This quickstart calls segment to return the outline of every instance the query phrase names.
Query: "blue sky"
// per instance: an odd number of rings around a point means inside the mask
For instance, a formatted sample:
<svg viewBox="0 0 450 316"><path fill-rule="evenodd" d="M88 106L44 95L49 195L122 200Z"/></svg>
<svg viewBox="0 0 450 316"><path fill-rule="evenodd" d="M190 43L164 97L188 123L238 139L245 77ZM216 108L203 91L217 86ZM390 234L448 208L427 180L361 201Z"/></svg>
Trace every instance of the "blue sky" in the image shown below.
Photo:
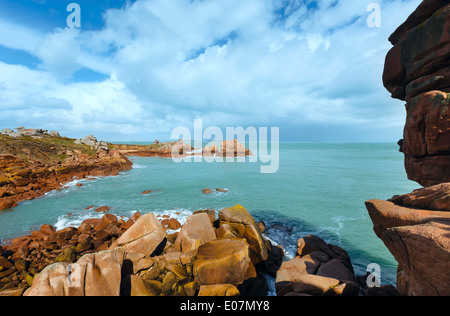
<svg viewBox="0 0 450 316"><path fill-rule="evenodd" d="M351 142L356 141L396 141L402 137L405 114L403 103L390 98L381 81L385 55L391 46L387 39L418 5L421 0L202 0L70 0L1 0L0 5L0 128L23 126L58 130L66 136L77 137L93 134L105 140L138 141L169 139L172 129L181 126L191 127L196 118L203 118L203 126L236 127L280 127L281 139L287 141ZM375 2L381 5L382 26L370 29L367 24L367 5ZM81 7L81 28L69 28L66 23L69 13L66 8L73 1Z"/></svg>

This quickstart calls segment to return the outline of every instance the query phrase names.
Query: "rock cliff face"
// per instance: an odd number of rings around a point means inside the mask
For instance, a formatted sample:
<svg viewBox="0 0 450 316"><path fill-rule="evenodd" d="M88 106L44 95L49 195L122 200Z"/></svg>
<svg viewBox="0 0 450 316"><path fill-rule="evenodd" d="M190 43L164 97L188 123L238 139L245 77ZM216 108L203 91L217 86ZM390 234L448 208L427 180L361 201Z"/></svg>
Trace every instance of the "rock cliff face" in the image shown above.
<svg viewBox="0 0 450 316"><path fill-rule="evenodd" d="M404 136L401 149L405 155L405 164L407 173L410 179L418 182L422 185L427 186L450 181L450 113L449 106L450 98L448 94L450 90L450 4L445 0L425 0L409 18L406 22L397 29L390 39L394 46L387 55L383 79L384 85L392 94L394 98L407 101L406 107L407 115Z"/></svg>
<svg viewBox="0 0 450 316"><path fill-rule="evenodd" d="M405 156L405 167L409 178L426 187L411 193L394 197L388 201L370 200L366 205L374 225L374 230L378 237L382 240L398 262L397 289L401 295L418 296L450 295L450 144L450 112L449 108L450 76L450 4L448 0L424 0L405 22L394 33L389 39L394 46L387 55L383 79L385 87L391 92L393 97L407 101L406 107L407 115L403 140L399 142L401 149Z"/></svg>

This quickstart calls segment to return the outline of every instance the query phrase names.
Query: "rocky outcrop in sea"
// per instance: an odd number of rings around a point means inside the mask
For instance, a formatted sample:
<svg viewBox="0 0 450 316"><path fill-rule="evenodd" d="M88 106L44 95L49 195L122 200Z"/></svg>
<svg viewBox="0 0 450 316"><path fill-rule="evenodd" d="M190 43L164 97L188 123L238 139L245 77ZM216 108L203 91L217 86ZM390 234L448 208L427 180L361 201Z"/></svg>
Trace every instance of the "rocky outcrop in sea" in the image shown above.
<svg viewBox="0 0 450 316"><path fill-rule="evenodd" d="M193 147L182 140L171 142L164 142L156 141L150 145L139 145L117 144L112 144L112 148L116 149L125 155L130 156L153 157L177 158L197 155L201 155L207 157L246 157L254 154L242 144L237 141L237 139L222 142L220 148L216 145L206 146L202 149L198 149L198 151Z"/></svg>

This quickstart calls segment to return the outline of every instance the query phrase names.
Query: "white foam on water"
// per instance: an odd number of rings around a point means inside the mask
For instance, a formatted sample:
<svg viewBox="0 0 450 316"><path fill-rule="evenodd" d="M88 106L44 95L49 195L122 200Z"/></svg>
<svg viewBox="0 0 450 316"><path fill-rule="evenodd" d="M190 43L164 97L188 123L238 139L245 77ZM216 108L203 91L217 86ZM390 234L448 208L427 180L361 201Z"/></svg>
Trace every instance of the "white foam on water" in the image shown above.
<svg viewBox="0 0 450 316"><path fill-rule="evenodd" d="M164 219L164 216L167 217L175 219L182 225L184 225L186 221L189 216L193 215L193 211L186 209L176 209L174 210L160 210L152 212L157 216L157 217L160 221ZM180 231L180 229L176 230L172 230L166 229L169 234Z"/></svg>
<svg viewBox="0 0 450 316"><path fill-rule="evenodd" d="M189 216L193 215L193 211L186 209L162 210L156 210L151 212L140 210L135 210L127 212L120 214L114 212L114 210L107 213L95 213L95 207L90 210L86 210L76 211L66 215L59 216L56 222L53 226L58 230L60 230L69 227L79 227L84 220L91 219L100 219L106 214L112 214L126 221L138 212L144 215L144 214L153 213L160 221L164 219L164 216L175 219L183 226ZM168 230L168 233L173 233L177 231L172 230Z"/></svg>
<svg viewBox="0 0 450 316"><path fill-rule="evenodd" d="M88 177L85 179L73 179L73 180L69 182L64 184L60 183L61 187L61 189L53 190L44 194L43 197L47 198L51 198L60 196L64 196L71 192L72 192L81 188L76 185L80 183L84 185L93 180L85 180L88 179L97 179L100 177Z"/></svg>
<svg viewBox="0 0 450 316"><path fill-rule="evenodd" d="M85 211L85 214L79 213L72 213L72 215L62 215L58 217L57 221L53 226L58 230L60 230L69 227L74 227L76 228L80 226L84 220L96 218L101 219L105 214L101 213L97 213L90 211Z"/></svg>

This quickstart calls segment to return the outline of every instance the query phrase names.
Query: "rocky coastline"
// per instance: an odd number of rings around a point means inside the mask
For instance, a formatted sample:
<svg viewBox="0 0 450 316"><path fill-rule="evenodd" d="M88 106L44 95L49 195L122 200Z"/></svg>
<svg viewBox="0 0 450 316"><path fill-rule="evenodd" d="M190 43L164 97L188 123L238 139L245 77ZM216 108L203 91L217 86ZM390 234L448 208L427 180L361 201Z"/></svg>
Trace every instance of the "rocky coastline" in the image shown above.
<svg viewBox="0 0 450 316"><path fill-rule="evenodd" d="M159 218L153 214L136 214L127 221L107 213L100 219L85 220L79 228L69 227L58 231L50 225L43 225L39 231L33 231L29 235L12 240L10 245L1 247L0 296L201 296L267 296L269 291L267 275L275 280L275 288L277 296L343 296L397 294L391 285L381 288L376 291L366 288L364 276L355 276L349 256L343 248L329 244L315 236L306 236L298 240L296 258L285 262L283 248L272 244L263 234L265 227L264 222L257 223L244 207L237 205L217 212L213 210L201 210L193 213L182 226L175 219Z"/></svg>
<svg viewBox="0 0 450 316"><path fill-rule="evenodd" d="M121 171L132 169L132 162L118 151L109 149L104 142L98 142L87 144L66 137L62 137L55 131L48 133L44 130L18 128L16 132L4 128L0 134L0 210L8 209L16 206L21 202L33 199L53 190L61 190L67 183L77 179L82 179L90 177L115 176Z"/></svg>
<svg viewBox="0 0 450 316"><path fill-rule="evenodd" d="M77 179L83 179L90 177L115 176L120 172L132 169L132 162L127 158L131 156L174 158L196 155L194 148L186 144L181 140L173 142L162 142L156 141L151 145L131 145L111 144L104 141L99 141L92 134L82 139L74 139L63 137L56 131L49 132L43 129L28 129L20 127L15 130L5 128L0 131L0 211L15 207L21 202L33 199L54 190L61 190L67 183ZM200 154L207 156L212 155L222 157L232 156L237 157L252 155L251 151L235 140L222 142L222 152L216 146L204 148Z"/></svg>
<svg viewBox="0 0 450 316"><path fill-rule="evenodd" d="M399 143L405 158L405 168L409 177L424 187L413 192L394 196L389 201L373 200L365 202L375 231L398 262L397 286L367 286L368 275L356 276L348 253L338 246L327 243L318 236L306 236L298 240L296 256L286 261L283 249L264 237L265 223L258 223L243 206L238 205L220 210L202 210L195 212L182 224L171 218L159 218L154 214L137 214L128 220L108 213L108 207L100 208L106 214L100 219L85 220L79 227L69 227L58 231L50 225L43 225L40 229L0 247L0 296L266 296L269 291L267 275L275 280L275 293L279 296L355 296L359 295L450 296L450 120L449 115L450 3L440 0L424 0L403 25L398 28L390 38L393 48L387 55L383 79L384 85L393 97L407 102L404 138ZM175 152L181 156L192 155L194 149L181 141L148 145L115 145L99 142L92 136L78 140L61 137L59 133L19 128L15 131L6 129L0 133L0 210L12 207L18 203L62 187L66 182L91 176L109 176L130 168L132 164L126 156L169 157ZM203 155L252 155L234 140L201 150ZM211 189L204 189L205 194L212 193Z"/></svg>

